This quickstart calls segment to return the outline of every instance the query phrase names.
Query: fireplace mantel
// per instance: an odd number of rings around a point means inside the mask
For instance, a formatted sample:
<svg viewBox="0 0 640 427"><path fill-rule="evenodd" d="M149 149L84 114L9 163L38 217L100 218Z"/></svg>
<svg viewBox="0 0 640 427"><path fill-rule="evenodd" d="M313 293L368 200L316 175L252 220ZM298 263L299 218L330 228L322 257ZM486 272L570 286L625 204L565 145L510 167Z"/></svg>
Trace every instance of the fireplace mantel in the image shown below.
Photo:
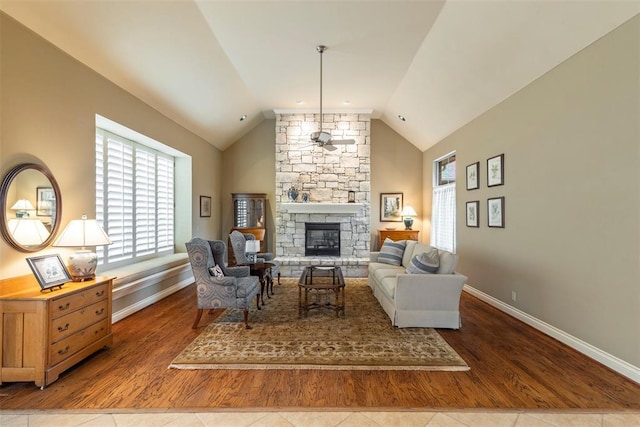
<svg viewBox="0 0 640 427"><path fill-rule="evenodd" d="M311 202L309 203L281 203L282 210L291 213L318 213L322 214L326 213L345 214L354 214L365 205L361 203L325 203L319 202L315 203Z"/></svg>

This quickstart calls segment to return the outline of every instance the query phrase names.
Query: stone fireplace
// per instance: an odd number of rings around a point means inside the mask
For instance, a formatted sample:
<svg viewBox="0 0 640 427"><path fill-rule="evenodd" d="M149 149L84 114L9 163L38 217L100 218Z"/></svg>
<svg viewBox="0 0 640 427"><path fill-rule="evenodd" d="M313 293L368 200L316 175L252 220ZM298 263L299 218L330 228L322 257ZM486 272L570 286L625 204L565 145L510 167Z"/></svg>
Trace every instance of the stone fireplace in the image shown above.
<svg viewBox="0 0 640 427"><path fill-rule="evenodd" d="M336 145L333 151L310 143L309 135L319 129L320 114L276 111L276 180L275 197L276 209L275 222L276 226L275 251L277 257L281 262L282 275L294 277L300 274L304 266L316 264L332 264L341 266L345 276L366 276L371 237L370 202L370 129L371 111L336 113L324 113L323 118L323 130L332 134L335 139L354 139L356 144ZM338 223L340 237L339 252L334 257L324 254L310 255L306 250L306 234L305 223ZM288 200L287 192L293 186L300 192L295 202ZM355 192L355 203L348 203L349 190ZM303 192L308 196L308 202L302 202Z"/></svg>

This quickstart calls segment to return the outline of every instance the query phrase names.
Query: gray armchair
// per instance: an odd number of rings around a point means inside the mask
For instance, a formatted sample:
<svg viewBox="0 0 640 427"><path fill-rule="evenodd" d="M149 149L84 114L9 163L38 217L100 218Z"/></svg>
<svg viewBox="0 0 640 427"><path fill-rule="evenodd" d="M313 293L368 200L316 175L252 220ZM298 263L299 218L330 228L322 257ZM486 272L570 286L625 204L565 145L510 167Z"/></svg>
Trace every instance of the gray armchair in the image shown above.
<svg viewBox="0 0 640 427"><path fill-rule="evenodd" d="M246 243L247 240L255 240L255 235L248 233L244 234L234 229L229 235L229 238L231 245L237 264L249 264L250 262L247 258L245 253ZM256 262L268 262L275 265L271 268L271 276L269 279L272 286L273 282L273 277L277 275L278 285L280 285L280 269L279 271L280 262L274 258L273 254L268 252L258 253Z"/></svg>
<svg viewBox="0 0 640 427"><path fill-rule="evenodd" d="M198 311L192 328L196 329L198 324L205 309L229 308L235 308L243 310L244 322L247 329L251 328L248 323L248 309L252 299L258 295L260 291L258 277L250 276L249 267L227 267L224 262L226 250L226 244L221 241L210 241L200 238L193 238L186 246L197 289L197 299ZM218 264L222 270L225 277L215 277L212 273L212 268ZM259 301L256 297L258 310L259 308Z"/></svg>

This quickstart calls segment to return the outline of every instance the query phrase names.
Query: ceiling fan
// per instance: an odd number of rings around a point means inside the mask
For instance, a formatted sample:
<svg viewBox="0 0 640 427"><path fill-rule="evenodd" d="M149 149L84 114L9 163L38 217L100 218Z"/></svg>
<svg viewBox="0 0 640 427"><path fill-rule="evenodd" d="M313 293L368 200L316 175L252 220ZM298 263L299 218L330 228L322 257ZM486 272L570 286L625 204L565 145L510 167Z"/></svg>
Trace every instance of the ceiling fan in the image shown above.
<svg viewBox="0 0 640 427"><path fill-rule="evenodd" d="M311 133L310 137L311 143L331 151L336 149L335 145L346 145L355 143L355 139L348 139L334 140L330 133L325 132L322 130L323 122L322 95L322 87L323 81L322 76L323 54L327 47L323 45L319 45L315 48L320 54L320 124L319 131Z"/></svg>

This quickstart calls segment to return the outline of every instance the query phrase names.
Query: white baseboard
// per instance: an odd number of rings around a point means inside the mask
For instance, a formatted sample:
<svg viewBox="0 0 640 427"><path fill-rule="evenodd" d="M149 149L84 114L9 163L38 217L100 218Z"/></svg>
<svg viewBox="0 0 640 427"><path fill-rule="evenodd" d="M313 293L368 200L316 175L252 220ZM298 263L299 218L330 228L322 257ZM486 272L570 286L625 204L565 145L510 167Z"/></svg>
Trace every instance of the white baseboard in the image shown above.
<svg viewBox="0 0 640 427"><path fill-rule="evenodd" d="M559 329L536 318L489 295L466 284L463 289L470 294L532 327L552 337L574 349L599 362L613 370L640 384L640 368L635 366L608 353Z"/></svg>
<svg viewBox="0 0 640 427"><path fill-rule="evenodd" d="M112 314L112 323L115 323L136 312L151 305L172 294L193 283L193 278L188 278L177 283L134 304L128 306L121 310Z"/></svg>

